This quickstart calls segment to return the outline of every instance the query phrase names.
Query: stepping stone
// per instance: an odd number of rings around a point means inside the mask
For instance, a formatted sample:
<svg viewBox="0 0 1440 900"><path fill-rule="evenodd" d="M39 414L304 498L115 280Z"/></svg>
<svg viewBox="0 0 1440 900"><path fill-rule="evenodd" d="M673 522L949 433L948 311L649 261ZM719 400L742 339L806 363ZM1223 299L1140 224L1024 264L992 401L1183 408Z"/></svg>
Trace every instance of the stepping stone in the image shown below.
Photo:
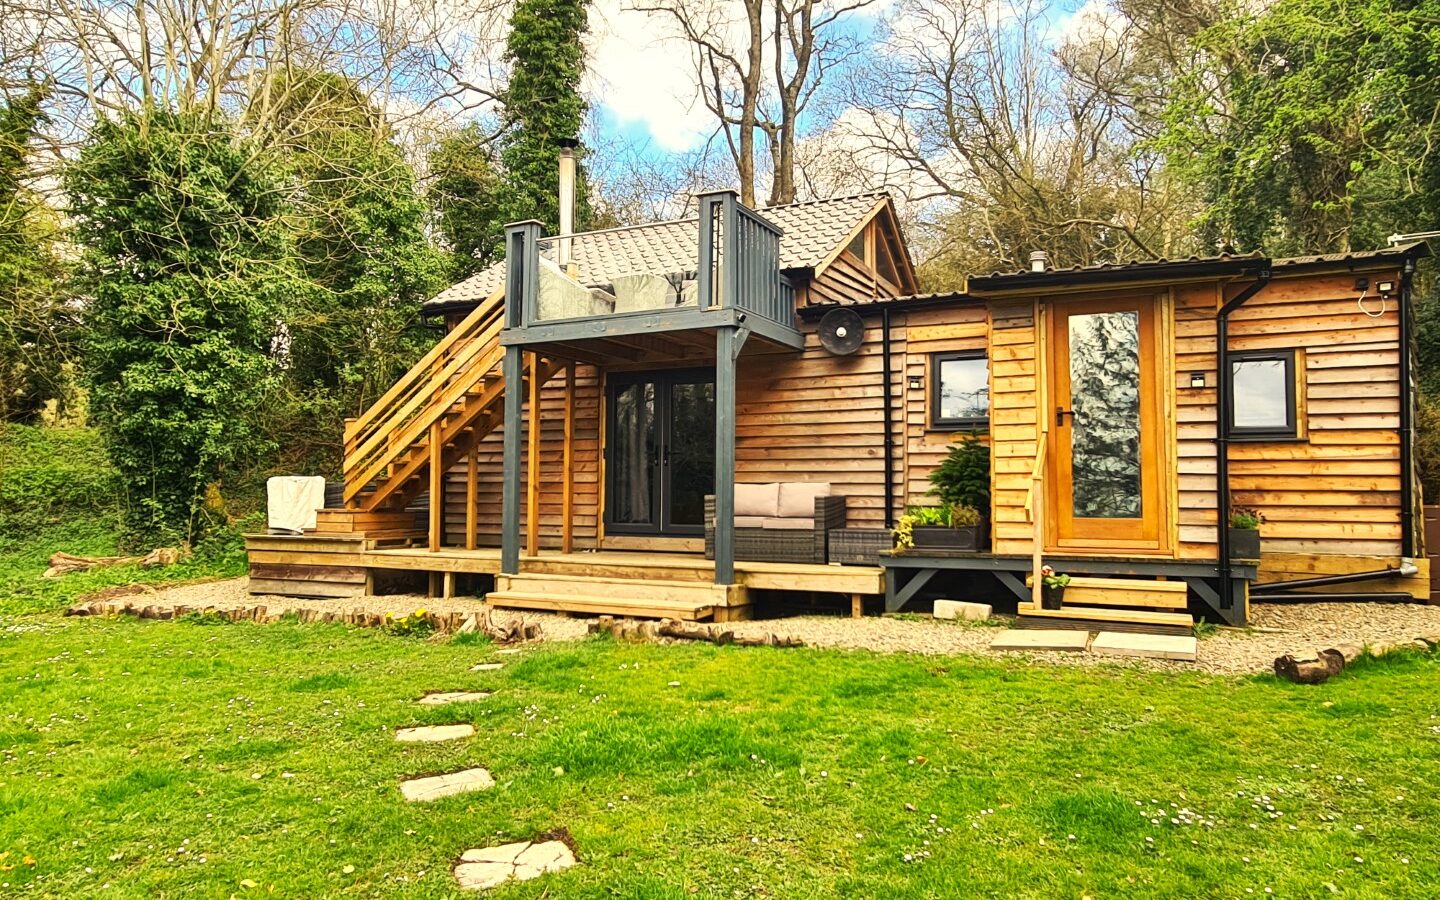
<svg viewBox="0 0 1440 900"><path fill-rule="evenodd" d="M424 726L398 729L395 733L395 740L402 742L437 742L469 737L475 734L475 727L470 724L454 724L456 725Z"/></svg>
<svg viewBox="0 0 1440 900"><path fill-rule="evenodd" d="M939 599L933 602L933 617L937 619L958 620L984 620L990 618L993 607L989 604Z"/></svg>
<svg viewBox="0 0 1440 900"><path fill-rule="evenodd" d="M990 644L991 650L1010 651L1037 651L1086 652L1090 634L1086 631L1062 629L1008 629L996 637Z"/></svg>
<svg viewBox="0 0 1440 900"><path fill-rule="evenodd" d="M1104 655L1188 661L1195 661L1197 657L1197 639L1191 635L1165 635L1113 632L1099 632L1091 647L1092 652Z"/></svg>
<svg viewBox="0 0 1440 900"><path fill-rule="evenodd" d="M496 783L486 768L472 768L451 773L406 780L400 786L403 795L408 802L425 802L452 795L490 789Z"/></svg>
<svg viewBox="0 0 1440 900"><path fill-rule="evenodd" d="M503 668L505 664L498 662L492 663L482 663L471 667L470 671L474 672L489 671L495 671Z"/></svg>
<svg viewBox="0 0 1440 900"><path fill-rule="evenodd" d="M480 890L492 888L511 880L522 881L533 879L549 872L562 871L576 864L576 859L567 845L559 841L541 842L518 842L495 847L466 850L453 870L460 888L470 890Z"/></svg>
<svg viewBox="0 0 1440 900"><path fill-rule="evenodd" d="M427 693L417 701L420 705L435 706L454 703L479 701L489 698L492 694L491 692L477 691L445 691Z"/></svg>

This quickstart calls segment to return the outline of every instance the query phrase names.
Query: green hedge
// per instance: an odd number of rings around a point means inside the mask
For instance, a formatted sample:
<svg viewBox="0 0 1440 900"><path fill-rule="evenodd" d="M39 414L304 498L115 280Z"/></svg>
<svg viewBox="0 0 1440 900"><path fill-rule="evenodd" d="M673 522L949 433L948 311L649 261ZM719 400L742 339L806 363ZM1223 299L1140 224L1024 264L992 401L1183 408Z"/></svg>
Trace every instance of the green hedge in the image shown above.
<svg viewBox="0 0 1440 900"><path fill-rule="evenodd" d="M87 428L53 428L13 425L0 426L0 547L18 545L60 525L82 522L112 532L118 526L121 504L119 479L109 463L99 433Z"/></svg>

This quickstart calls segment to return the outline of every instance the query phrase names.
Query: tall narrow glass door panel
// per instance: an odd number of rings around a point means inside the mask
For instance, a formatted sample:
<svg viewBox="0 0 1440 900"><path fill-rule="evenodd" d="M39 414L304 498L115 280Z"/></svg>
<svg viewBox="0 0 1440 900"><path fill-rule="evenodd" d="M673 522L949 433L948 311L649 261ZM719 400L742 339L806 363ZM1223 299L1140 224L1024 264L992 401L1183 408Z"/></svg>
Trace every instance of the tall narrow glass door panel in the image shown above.
<svg viewBox="0 0 1440 900"><path fill-rule="evenodd" d="M611 508L612 521L629 525L649 525L655 522L656 478L658 467L658 444L656 430L656 407L655 384L651 382L637 382L617 388L614 394L614 429L610 463L612 467L611 482L613 496L606 499Z"/></svg>
<svg viewBox="0 0 1440 900"><path fill-rule="evenodd" d="M1076 518L1129 519L1142 517L1140 358L1139 313L1132 311L1113 311L1069 316L1069 334L1073 513Z"/></svg>

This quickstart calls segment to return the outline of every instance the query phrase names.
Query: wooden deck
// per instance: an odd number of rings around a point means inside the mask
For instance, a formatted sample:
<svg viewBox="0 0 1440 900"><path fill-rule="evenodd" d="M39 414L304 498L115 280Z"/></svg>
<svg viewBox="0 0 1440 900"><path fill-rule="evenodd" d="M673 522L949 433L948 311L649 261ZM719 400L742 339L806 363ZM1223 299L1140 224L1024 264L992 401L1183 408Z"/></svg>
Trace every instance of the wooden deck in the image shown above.
<svg viewBox="0 0 1440 900"><path fill-rule="evenodd" d="M577 552L544 551L521 555L519 576L500 576L499 548L379 548L363 535L309 534L301 536L249 535L245 539L251 567L251 592L318 597L354 597L369 591L376 571L403 571L431 573L434 594L453 596L456 574L499 576L498 590L486 598L495 605L569 612L723 620L748 616L752 591L804 591L843 594L856 610L865 597L885 594L884 570L878 566L824 565L736 561L734 586L714 585L714 562L700 554L627 551Z"/></svg>

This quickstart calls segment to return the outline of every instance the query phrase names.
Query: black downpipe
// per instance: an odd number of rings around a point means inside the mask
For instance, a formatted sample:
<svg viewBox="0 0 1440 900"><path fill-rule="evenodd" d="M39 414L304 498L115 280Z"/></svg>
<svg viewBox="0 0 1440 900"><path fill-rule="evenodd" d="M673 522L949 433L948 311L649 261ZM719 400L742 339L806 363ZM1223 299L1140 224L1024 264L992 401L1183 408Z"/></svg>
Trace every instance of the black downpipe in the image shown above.
<svg viewBox="0 0 1440 900"><path fill-rule="evenodd" d="M891 356L892 352L890 310L888 306L881 311L882 343L883 418L884 484L885 524L888 529L894 527L894 487L893 483L894 451L894 444L892 414L892 373Z"/></svg>
<svg viewBox="0 0 1440 900"><path fill-rule="evenodd" d="M1413 258L1407 258L1403 264L1399 296L1399 371L1400 416L1399 427L1402 543L1401 555L1404 560L1413 559L1415 552L1415 534L1413 484L1413 454L1414 432L1413 421L1411 325L1413 280L1416 264Z"/></svg>
<svg viewBox="0 0 1440 900"><path fill-rule="evenodd" d="M1217 315L1217 408L1216 425L1217 470L1216 477L1217 505L1217 532L1220 606L1222 610L1229 610L1235 607L1228 527L1230 504L1228 458L1228 427L1231 417L1231 405L1228 351L1228 316L1269 284L1271 276L1270 262L1266 260L1254 281L1233 298L1222 306Z"/></svg>

